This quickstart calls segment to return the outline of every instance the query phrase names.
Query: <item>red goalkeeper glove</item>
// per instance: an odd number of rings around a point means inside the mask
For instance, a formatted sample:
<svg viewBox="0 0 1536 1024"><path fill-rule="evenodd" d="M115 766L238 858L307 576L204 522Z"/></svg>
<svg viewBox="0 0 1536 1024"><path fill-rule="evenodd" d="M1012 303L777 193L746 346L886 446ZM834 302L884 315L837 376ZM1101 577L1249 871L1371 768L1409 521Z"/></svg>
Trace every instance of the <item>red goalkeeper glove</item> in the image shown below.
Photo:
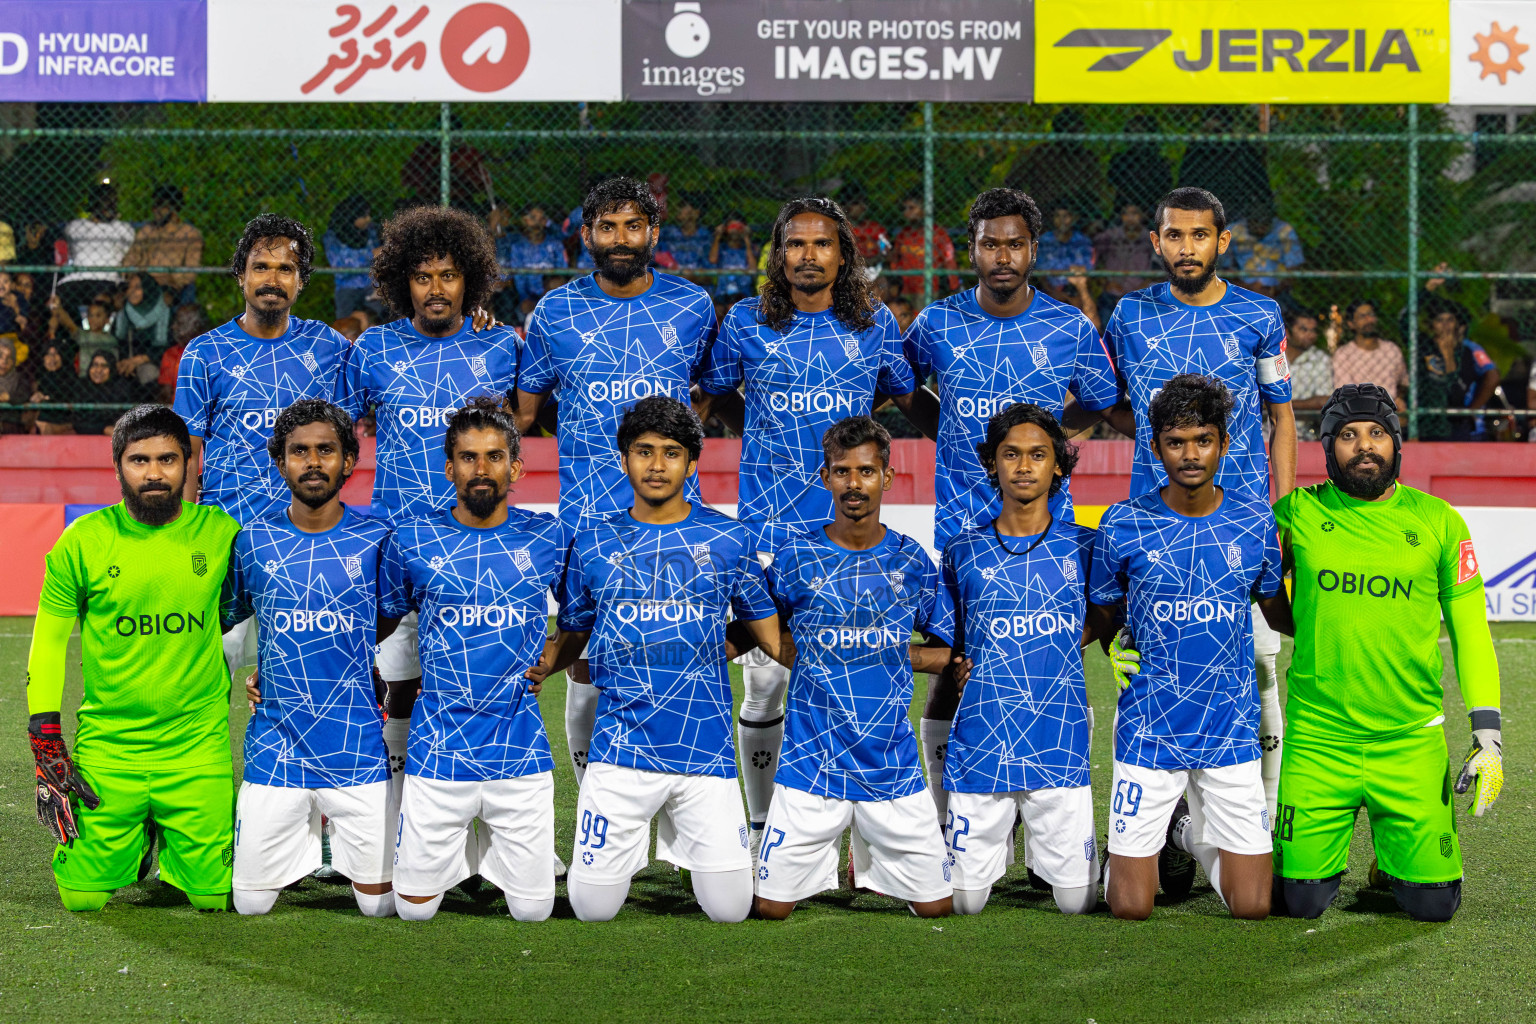
<svg viewBox="0 0 1536 1024"><path fill-rule="evenodd" d="M39 822L47 828L59 844L68 844L79 835L70 793L75 793L86 808L94 810L100 803L100 799L76 768L70 757L61 733L60 716L57 712L30 716L28 732L35 760L37 792L37 814Z"/></svg>

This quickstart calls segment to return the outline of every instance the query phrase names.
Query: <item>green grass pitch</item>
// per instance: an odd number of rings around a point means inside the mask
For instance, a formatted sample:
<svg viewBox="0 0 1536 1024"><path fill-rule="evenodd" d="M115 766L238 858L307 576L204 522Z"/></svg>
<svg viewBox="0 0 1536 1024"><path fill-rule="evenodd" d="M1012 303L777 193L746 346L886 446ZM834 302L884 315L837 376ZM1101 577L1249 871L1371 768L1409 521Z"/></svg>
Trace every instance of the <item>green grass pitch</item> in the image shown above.
<svg viewBox="0 0 1536 1024"><path fill-rule="evenodd" d="M1495 625L1505 699L1506 783L1501 803L1482 821L1460 814L1468 880L1462 910L1449 926L1416 925L1397 913L1391 895L1363 889L1369 830L1361 824L1340 899L1320 921L1233 922L1202 878L1189 902L1162 907L1143 925L1116 922L1107 912L1066 920L1015 872L997 886L987 912L976 918L921 922L892 899L837 891L804 903L789 922L712 926L674 873L653 865L636 878L629 904L610 925L584 925L573 918L561 891L553 920L540 924L513 923L500 900L483 908L454 892L435 921L421 926L359 917L347 889L307 880L263 919L194 912L178 892L157 884L123 889L102 913L75 916L61 910L47 864L51 846L34 816L23 684L30 619L0 619L0 772L0 1021L55 1021L559 1021L568 1024L633 1020L840 1021L1254 1022L1536 1020L1536 901L1532 893L1535 819L1527 709L1536 710L1536 626ZM563 683L556 678L541 698L556 754L558 849L570 852L576 791L563 751ZM1103 657L1092 654L1088 686L1100 721L1093 758L1101 833L1107 793L1112 688ZM1447 710L1452 756L1460 758L1468 735L1459 691L1448 683ZM232 700L232 735L239 737L247 714L243 700ZM66 692L66 709L79 704L78 667Z"/></svg>

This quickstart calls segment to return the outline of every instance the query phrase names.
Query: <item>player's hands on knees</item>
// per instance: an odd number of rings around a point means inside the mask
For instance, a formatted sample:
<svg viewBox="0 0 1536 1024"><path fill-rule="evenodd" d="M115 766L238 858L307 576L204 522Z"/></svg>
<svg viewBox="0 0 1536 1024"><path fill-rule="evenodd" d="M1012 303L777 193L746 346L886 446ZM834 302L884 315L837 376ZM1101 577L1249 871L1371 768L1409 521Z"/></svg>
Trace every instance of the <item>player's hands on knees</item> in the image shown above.
<svg viewBox="0 0 1536 1024"><path fill-rule="evenodd" d="M99 806L101 800L75 767L61 734L60 716L57 712L34 715L29 721L28 732L35 762L36 792L36 809L39 822L50 831L57 844L68 844L79 835L70 793L74 793L85 807L93 810Z"/></svg>
<svg viewBox="0 0 1536 1024"><path fill-rule="evenodd" d="M1465 794L1471 787L1473 797L1468 809L1476 816L1480 816L1495 803L1501 791L1503 779L1501 729L1474 729L1471 746L1454 787L1456 794Z"/></svg>
<svg viewBox="0 0 1536 1024"><path fill-rule="evenodd" d="M1128 629L1122 628L1115 636L1110 645L1108 650L1113 676L1118 688L1123 691L1130 684L1130 677L1140 672L1140 654L1133 646L1133 640Z"/></svg>
<svg viewBox="0 0 1536 1024"><path fill-rule="evenodd" d="M259 669L255 669L250 674L244 684L250 710L255 711L255 705L263 701L259 688L259 682L258 677Z"/></svg>

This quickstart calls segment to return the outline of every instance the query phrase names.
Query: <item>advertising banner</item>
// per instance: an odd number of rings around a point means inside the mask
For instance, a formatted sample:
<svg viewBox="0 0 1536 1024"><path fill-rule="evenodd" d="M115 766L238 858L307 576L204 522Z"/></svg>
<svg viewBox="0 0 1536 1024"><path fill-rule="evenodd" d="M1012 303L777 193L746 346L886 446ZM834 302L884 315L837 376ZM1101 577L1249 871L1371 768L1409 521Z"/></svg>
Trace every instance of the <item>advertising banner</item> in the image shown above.
<svg viewBox="0 0 1536 1024"><path fill-rule="evenodd" d="M950 100L955 101L1029 101L1032 97L1032 0L845 0L835 3L813 0L625 0L623 18L624 96L633 100L870 101Z"/></svg>
<svg viewBox="0 0 1536 1024"><path fill-rule="evenodd" d="M69 102L200 101L206 96L206 7L202 0L0 0L0 102L50 101Z"/></svg>
<svg viewBox="0 0 1536 1024"><path fill-rule="evenodd" d="M1536 509L1512 507L1460 507L1460 511L1467 522L1485 585L1488 619L1496 621L1536 621L1536 530L1531 529L1536 520Z"/></svg>
<svg viewBox="0 0 1536 1024"><path fill-rule="evenodd" d="M1536 54L1531 53L1532 40L1536 38L1536 5L1526 0L1451 0L1451 67L1450 102L1457 104L1503 106L1536 105Z"/></svg>
<svg viewBox="0 0 1536 1024"><path fill-rule="evenodd" d="M304 0L208 0L208 98L212 101L304 102L409 101L599 101L620 99L620 0L502 0L498 2L357 0L339 3Z"/></svg>
<svg viewBox="0 0 1536 1024"><path fill-rule="evenodd" d="M1446 0L1293 0L1275 4L1228 0L1042 0L1036 6L1036 98L1041 102L1120 103L1442 103L1447 100L1450 74L1449 8Z"/></svg>

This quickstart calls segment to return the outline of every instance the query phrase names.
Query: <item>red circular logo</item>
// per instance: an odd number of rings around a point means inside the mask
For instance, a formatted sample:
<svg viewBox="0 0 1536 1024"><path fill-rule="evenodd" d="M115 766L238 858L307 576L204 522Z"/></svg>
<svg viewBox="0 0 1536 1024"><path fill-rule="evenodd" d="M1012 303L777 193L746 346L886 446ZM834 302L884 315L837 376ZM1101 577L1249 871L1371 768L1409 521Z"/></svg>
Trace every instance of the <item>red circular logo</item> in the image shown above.
<svg viewBox="0 0 1536 1024"><path fill-rule="evenodd" d="M515 82L526 68L530 53L530 42L525 26L515 13L495 3L479 3L461 9L448 22L443 31L440 46L441 57L445 68L453 80L466 89L484 93L500 91Z"/></svg>

